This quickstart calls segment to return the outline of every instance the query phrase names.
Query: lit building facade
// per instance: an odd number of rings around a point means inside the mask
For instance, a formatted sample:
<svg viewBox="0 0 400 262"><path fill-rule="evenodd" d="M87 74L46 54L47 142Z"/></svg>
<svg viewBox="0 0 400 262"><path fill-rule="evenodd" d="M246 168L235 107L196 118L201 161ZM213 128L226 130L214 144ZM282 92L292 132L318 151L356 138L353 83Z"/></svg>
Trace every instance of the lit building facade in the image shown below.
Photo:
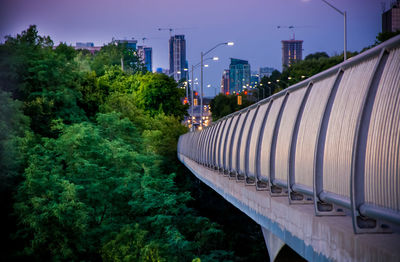
<svg viewBox="0 0 400 262"><path fill-rule="evenodd" d="M176 35L171 37L169 41L169 59L170 65L169 74L177 81L181 80L182 79L188 79L187 76L187 71L183 70L188 67L186 59L186 43L184 35Z"/></svg>
<svg viewBox="0 0 400 262"><path fill-rule="evenodd" d="M382 32L395 32L399 30L400 30L400 1L396 1L398 2L393 3L391 7L392 8L388 10L382 14Z"/></svg>
<svg viewBox="0 0 400 262"><path fill-rule="evenodd" d="M137 52L139 57L146 67L146 69L150 72L152 72L152 49L151 47L139 46L137 48Z"/></svg>
<svg viewBox="0 0 400 262"><path fill-rule="evenodd" d="M244 89L242 88L248 88L250 85L250 78L251 74L250 67L248 61L239 59L231 58L231 61L229 69L229 93L231 94L235 93L240 92Z"/></svg>
<svg viewBox="0 0 400 262"><path fill-rule="evenodd" d="M226 69L225 69L222 76L221 85L221 93L225 94L229 94L230 78L229 79L230 70Z"/></svg>
<svg viewBox="0 0 400 262"><path fill-rule="evenodd" d="M290 67L290 65L298 61L302 61L302 50L303 40L297 40L291 39L293 40L282 40L282 68L284 71L285 67Z"/></svg>
<svg viewBox="0 0 400 262"><path fill-rule="evenodd" d="M259 74L256 72L252 72L250 79L250 88L252 88L256 87L259 82Z"/></svg>

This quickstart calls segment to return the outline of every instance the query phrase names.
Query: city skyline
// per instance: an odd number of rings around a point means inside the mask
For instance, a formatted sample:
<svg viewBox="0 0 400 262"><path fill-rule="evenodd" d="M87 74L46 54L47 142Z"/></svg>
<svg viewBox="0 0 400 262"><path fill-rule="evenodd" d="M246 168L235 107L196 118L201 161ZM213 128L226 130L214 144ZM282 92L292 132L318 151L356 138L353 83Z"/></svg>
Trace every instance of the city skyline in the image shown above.
<svg viewBox="0 0 400 262"><path fill-rule="evenodd" d="M3 42L5 35L15 35L25 29L31 24L37 24L40 35L49 35L57 45L61 41L73 45L77 42L93 42L96 46L111 42L112 38L123 39L135 38L139 45L143 45L142 39L146 38L145 45L153 48L153 70L159 67L169 69L168 41L171 32L158 30L158 28L177 28L171 34L185 34L189 66L200 62L200 53L221 42L232 41L236 43L233 48L220 48L211 54L220 57L219 62L211 62L204 72L205 95L213 95L215 86L219 89L223 70L229 67L229 58L238 57L249 61L252 68L269 67L281 69L281 40L291 39L294 30L297 39L304 40L304 57L311 53L323 51L331 56L343 52L343 17L320 0L271 0L267 1L253 0L247 2L222 0L217 2L213 1L176 0L170 1L152 0L84 1L55 2L48 0L35 1L19 0L14 1L6 0L1 3L0 14L1 18L0 33ZM374 43L376 35L381 31L382 0L357 0L353 1L337 0L330 0L331 3L348 14L348 51L358 51ZM283 26L295 26L292 31ZM388 9L390 1L386 1L386 10ZM212 88L206 88L209 83Z"/></svg>

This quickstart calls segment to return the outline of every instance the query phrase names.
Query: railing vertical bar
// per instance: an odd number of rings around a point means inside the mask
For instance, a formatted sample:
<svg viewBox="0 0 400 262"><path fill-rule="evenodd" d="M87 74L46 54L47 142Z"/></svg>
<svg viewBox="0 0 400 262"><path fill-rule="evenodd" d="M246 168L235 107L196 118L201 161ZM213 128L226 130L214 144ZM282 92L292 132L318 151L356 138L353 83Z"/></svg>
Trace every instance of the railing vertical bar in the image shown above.
<svg viewBox="0 0 400 262"><path fill-rule="evenodd" d="M261 144L263 139L265 126L267 121L268 116L272 105L273 104L273 100L272 99L269 103L267 110L266 110L263 118L262 123L260 130L260 132L258 135L257 147L256 156L256 183L257 189L262 189L258 187L258 182L264 182L259 179L261 176L261 169L260 165L261 161ZM268 181L267 181L268 183L270 182Z"/></svg>
<svg viewBox="0 0 400 262"><path fill-rule="evenodd" d="M247 175L249 172L249 149L251 136L255 120L257 117L257 116L260 106L258 105L256 109L254 110L256 110L252 120L251 121L247 137L247 139L245 147L245 169L244 167L245 173L245 178L247 182Z"/></svg>
<svg viewBox="0 0 400 262"><path fill-rule="evenodd" d="M365 161L368 134L372 111L374 104L380 80L382 76L389 54L385 49L382 49L377 62L373 70L373 72L368 84L368 90L363 98L362 109L357 119L355 136L353 142L352 162L350 187L351 205L353 222L353 226L355 233L379 232L382 229L377 226L373 228L361 228L357 221L358 216L362 215L359 210L360 206L364 203Z"/></svg>
<svg viewBox="0 0 400 262"><path fill-rule="evenodd" d="M235 124L234 129L232 132L231 140L230 143L229 147L230 147L228 159L229 161L229 166L228 164L229 170L229 172L232 172L232 152L233 144L237 128L238 124L239 121L242 116L242 114L239 114Z"/></svg>
<svg viewBox="0 0 400 262"><path fill-rule="evenodd" d="M288 98L290 94L286 93L284 98L281 104L278 115L273 128L272 140L271 144L270 157L269 162L270 160L270 166L269 179L270 189L273 185L273 181L275 178L275 158L277 141L280 124L284 109Z"/></svg>
<svg viewBox="0 0 400 262"><path fill-rule="evenodd" d="M288 174L287 179L289 203L291 203L291 198L292 186L295 182L295 161L296 147L298 135L299 128L302 117L307 100L310 92L314 83L310 82L307 87L306 91L304 95L300 106L299 111L296 117L295 124L292 133L291 138L291 142L289 151Z"/></svg>
<svg viewBox="0 0 400 262"><path fill-rule="evenodd" d="M327 129L331 112L338 88L342 79L344 71L340 68L336 76L336 78L330 92L324 111L318 131L316 143L317 143L315 152L314 161L313 187L314 199L314 204L316 215L322 215L318 209L319 196L323 189L323 167L324 151Z"/></svg>

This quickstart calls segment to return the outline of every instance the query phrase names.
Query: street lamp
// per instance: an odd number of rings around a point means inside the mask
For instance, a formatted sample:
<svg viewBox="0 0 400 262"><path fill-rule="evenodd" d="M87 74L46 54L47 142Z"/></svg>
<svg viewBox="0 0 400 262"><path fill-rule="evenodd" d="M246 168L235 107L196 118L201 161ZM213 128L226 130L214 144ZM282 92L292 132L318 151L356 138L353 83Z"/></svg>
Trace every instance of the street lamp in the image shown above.
<svg viewBox="0 0 400 262"><path fill-rule="evenodd" d="M192 65L191 76L192 80L191 85L192 83L191 94L191 108L192 126L192 130L194 130L193 120L194 116L194 96L194 83L199 79L194 79L194 70L199 67L202 63L200 62L195 65ZM209 60L218 61L219 59L219 58L215 56L213 57L205 58L203 62ZM202 113L201 115L201 120L202 118ZM201 112L203 112L202 109Z"/></svg>
<svg viewBox="0 0 400 262"><path fill-rule="evenodd" d="M188 100L188 95L189 91L188 88L189 90L189 85L187 79L186 80L186 87L185 85L186 89L185 87L186 91L186 97ZM188 68L185 68L183 69L185 73L186 72L188 71ZM180 71L179 72L180 74Z"/></svg>
<svg viewBox="0 0 400 262"><path fill-rule="evenodd" d="M232 46L235 44L232 42L224 42L216 45L212 48L205 52L201 52L201 89L201 94L200 98L201 110L200 127L202 127L203 123L202 116L203 118L203 66L204 60L203 62L204 56L205 56L218 47L223 45Z"/></svg>
<svg viewBox="0 0 400 262"><path fill-rule="evenodd" d="M347 25L347 18L346 11L342 11L337 8L325 0L321 0L325 3L332 8L338 12L342 15L344 16L344 60L348 59L347 58Z"/></svg>

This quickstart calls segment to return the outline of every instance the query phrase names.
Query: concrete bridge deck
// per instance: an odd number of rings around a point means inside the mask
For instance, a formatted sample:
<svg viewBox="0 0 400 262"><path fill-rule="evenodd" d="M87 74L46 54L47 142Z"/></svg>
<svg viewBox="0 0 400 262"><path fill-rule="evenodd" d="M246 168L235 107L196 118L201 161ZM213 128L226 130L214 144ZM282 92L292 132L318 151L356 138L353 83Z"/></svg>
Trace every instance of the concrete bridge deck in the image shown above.
<svg viewBox="0 0 400 262"><path fill-rule="evenodd" d="M261 225L272 261L285 243L305 258L314 261L400 261L400 35L346 61L237 112L222 118L201 131L191 132L181 136L178 143L178 157L196 176Z"/></svg>
<svg viewBox="0 0 400 262"><path fill-rule="evenodd" d="M191 171L194 175L251 218L262 227L272 261L276 256L285 243L307 260L312 261L362 261L366 262L385 261L400 261L400 234L354 234L351 216L315 216L314 205L290 205L286 197L271 197L268 191L257 191L255 186L246 186L243 182L239 182L226 176L219 172L199 164L185 156L178 154L179 158Z"/></svg>

